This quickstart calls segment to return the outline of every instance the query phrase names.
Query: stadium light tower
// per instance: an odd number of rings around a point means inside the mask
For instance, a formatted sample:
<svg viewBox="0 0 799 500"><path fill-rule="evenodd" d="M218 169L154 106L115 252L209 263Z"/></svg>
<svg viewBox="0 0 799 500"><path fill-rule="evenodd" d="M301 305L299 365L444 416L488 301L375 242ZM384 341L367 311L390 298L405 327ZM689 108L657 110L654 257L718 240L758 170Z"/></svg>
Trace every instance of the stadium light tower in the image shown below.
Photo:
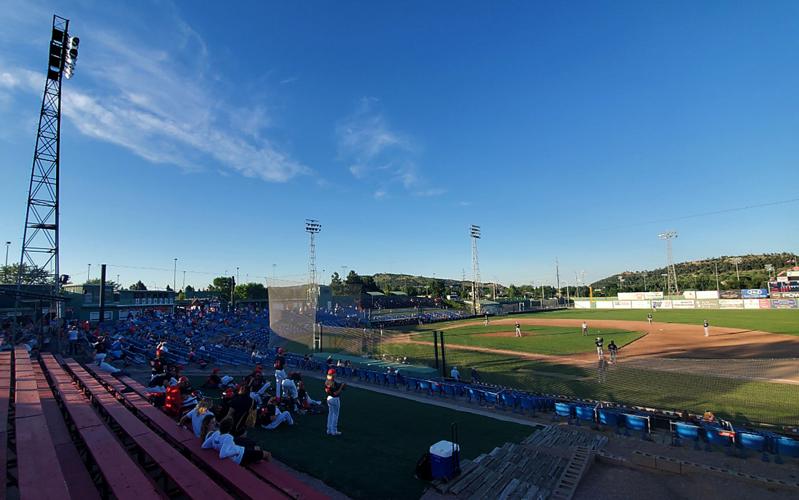
<svg viewBox="0 0 799 500"><path fill-rule="evenodd" d="M470 225L470 231L472 255L472 270L473 274L472 287L472 292L473 312L477 314L477 304L479 303L480 287L480 278L479 261L477 241L481 238L481 227L476 225Z"/></svg>
<svg viewBox="0 0 799 500"><path fill-rule="evenodd" d="M658 234L658 238L666 241L667 259L667 267L666 271L667 277L666 295L675 295L679 294L679 288L677 282L676 271L673 260L672 244L672 240L678 236L678 232L671 230L673 231L668 231Z"/></svg>
<svg viewBox="0 0 799 500"><path fill-rule="evenodd" d="M69 20L58 16L53 16L51 39L49 45L48 66L39 120L31 174L20 260L17 279L17 300L22 286L24 266L38 267L47 271L53 296L59 293L62 279L59 274L59 202L61 91L63 77L69 79L73 76L78 52L79 38L69 35ZM60 302L57 302L56 312L57 318L62 315Z"/></svg>
<svg viewBox="0 0 799 500"><path fill-rule="evenodd" d="M309 235L309 248L308 277L308 290L309 296L315 297L317 292L316 254L315 241L315 237L321 230L321 225L318 220L312 219L306 219L305 224L305 230Z"/></svg>

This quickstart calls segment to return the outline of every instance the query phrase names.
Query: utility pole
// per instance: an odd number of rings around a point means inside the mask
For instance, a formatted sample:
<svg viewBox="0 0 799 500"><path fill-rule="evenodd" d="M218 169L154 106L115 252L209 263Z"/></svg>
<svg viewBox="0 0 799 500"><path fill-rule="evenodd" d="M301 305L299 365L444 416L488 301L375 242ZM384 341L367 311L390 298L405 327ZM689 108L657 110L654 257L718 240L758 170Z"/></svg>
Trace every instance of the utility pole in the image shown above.
<svg viewBox="0 0 799 500"><path fill-rule="evenodd" d="M737 280L738 282L739 287L740 286L740 282L739 265L742 261L742 257L734 257L729 260L735 265L735 267Z"/></svg>
<svg viewBox="0 0 799 500"><path fill-rule="evenodd" d="M667 231L662 233L658 234L658 238L666 241L667 255L667 295L679 295L679 287L677 282L676 269L673 261L672 240L678 236L677 231Z"/></svg>
<svg viewBox="0 0 799 500"><path fill-rule="evenodd" d="M9 247L11 243L11 241L6 241L5 243L6 247L5 258L5 265L7 268L8 264L8 261Z"/></svg>
<svg viewBox="0 0 799 500"><path fill-rule="evenodd" d="M720 293L720 287L718 271L718 261L714 259L714 269L716 284L717 289L717 293Z"/></svg>
<svg viewBox="0 0 799 500"><path fill-rule="evenodd" d="M88 264L87 279L87 284L90 280L91 264Z"/></svg>
<svg viewBox="0 0 799 500"><path fill-rule="evenodd" d="M183 290L185 294L185 286L186 274L186 270L183 270L183 271L182 289Z"/></svg>
<svg viewBox="0 0 799 500"><path fill-rule="evenodd" d="M561 292L559 276L559 262L557 256L556 259L556 285L558 297L562 296L561 295Z"/></svg>
<svg viewBox="0 0 799 500"><path fill-rule="evenodd" d="M178 258L174 258L173 278L173 292L176 291L176 270Z"/></svg>

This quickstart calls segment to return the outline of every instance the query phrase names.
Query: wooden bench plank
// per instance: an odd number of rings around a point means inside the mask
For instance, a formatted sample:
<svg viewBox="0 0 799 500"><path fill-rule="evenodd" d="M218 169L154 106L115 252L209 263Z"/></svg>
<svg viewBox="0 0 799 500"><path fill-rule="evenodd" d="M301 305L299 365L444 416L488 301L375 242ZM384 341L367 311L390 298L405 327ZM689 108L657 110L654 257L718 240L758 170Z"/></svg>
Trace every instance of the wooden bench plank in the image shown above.
<svg viewBox="0 0 799 500"><path fill-rule="evenodd" d="M80 395L72 383L60 382L56 388L65 406L89 451L114 495L121 500L161 499L161 495L157 491L152 482L127 454L119 442L102 422L87 400ZM63 369L50 354L43 354L42 359L48 372L52 374L64 374ZM63 376L57 377L63 381Z"/></svg>
<svg viewBox="0 0 799 500"><path fill-rule="evenodd" d="M265 481L259 476L229 460L219 460L218 453L212 450L202 449L200 440L191 432L175 425L175 421L153 406L146 399L146 391L145 387L129 377L121 377L117 379L135 391L124 393L120 395L134 406L176 444L180 445L223 477L227 479L239 495L256 498L276 497L284 497L293 498L291 492L287 492ZM104 374L95 369L95 374L102 378Z"/></svg>
<svg viewBox="0 0 799 500"><path fill-rule="evenodd" d="M89 500L100 499L99 494L73 442L54 396L48 385L43 373L38 365L34 365L34 371L38 387L44 415L49 429L57 457L65 478L69 478L67 484L71 498L77 498Z"/></svg>
<svg viewBox="0 0 799 500"><path fill-rule="evenodd" d="M18 484L22 498L68 498L69 494L65 479L56 455L44 415L40 414L23 418L15 419L15 426L18 478Z"/></svg>
<svg viewBox="0 0 799 500"><path fill-rule="evenodd" d="M143 451L157 463L161 468L183 492L192 497L209 496L213 498L229 498L228 494L173 447L156 434L115 398L77 363L72 360L66 359L65 363L82 385L88 389L92 395L108 414Z"/></svg>

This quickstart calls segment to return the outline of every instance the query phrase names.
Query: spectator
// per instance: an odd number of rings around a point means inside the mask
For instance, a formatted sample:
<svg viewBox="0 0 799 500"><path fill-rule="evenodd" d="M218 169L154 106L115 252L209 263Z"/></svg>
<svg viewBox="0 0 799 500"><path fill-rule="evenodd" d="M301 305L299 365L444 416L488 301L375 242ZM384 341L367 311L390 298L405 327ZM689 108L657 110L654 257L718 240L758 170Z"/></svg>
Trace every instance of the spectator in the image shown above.
<svg viewBox="0 0 799 500"><path fill-rule="evenodd" d="M107 348L105 342L105 337L100 336L93 345L95 352L95 361L97 365L101 364L105 358L107 354Z"/></svg>
<svg viewBox="0 0 799 500"><path fill-rule="evenodd" d="M472 383L477 383L479 384L481 382L480 377L476 368L477 367L473 367L472 366L470 376L471 374Z"/></svg>
<svg viewBox="0 0 799 500"><path fill-rule="evenodd" d="M181 418L178 425L184 426L190 420L192 429L196 437L203 438L202 427L207 417L209 416L213 418L214 416L213 412L208 407L208 401L204 400L198 403L195 407Z"/></svg>
<svg viewBox="0 0 799 500"><path fill-rule="evenodd" d="M708 409L706 409L704 413L702 418L703 422L709 423L713 423L717 420L716 419L715 415Z"/></svg>
<svg viewBox="0 0 799 500"><path fill-rule="evenodd" d="M239 386L237 394L233 397L230 403L230 409L227 416L233 419L234 426L232 432L236 437L244 434L248 428L254 424L254 418L256 415L256 406L255 402L250 395L246 385Z"/></svg>
<svg viewBox="0 0 799 500"><path fill-rule="evenodd" d="M68 355L78 355L78 329L74 326L70 326L68 333Z"/></svg>
<svg viewBox="0 0 799 500"><path fill-rule="evenodd" d="M457 366L453 366L450 373L450 377L456 381L457 382L461 381L460 380L460 374L458 370Z"/></svg>

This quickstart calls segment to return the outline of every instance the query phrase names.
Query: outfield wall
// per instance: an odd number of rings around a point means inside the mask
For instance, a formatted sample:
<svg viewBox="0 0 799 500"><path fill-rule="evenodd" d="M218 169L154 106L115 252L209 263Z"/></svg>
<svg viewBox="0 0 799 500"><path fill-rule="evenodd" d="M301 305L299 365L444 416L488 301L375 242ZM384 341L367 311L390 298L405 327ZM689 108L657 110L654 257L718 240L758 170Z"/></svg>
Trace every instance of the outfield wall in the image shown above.
<svg viewBox="0 0 799 500"><path fill-rule="evenodd" d="M785 299L673 299L651 300L574 300L574 309L583 309L625 310L633 309L664 309L675 310L698 309L742 310L763 309L799 309L799 299L793 298Z"/></svg>

